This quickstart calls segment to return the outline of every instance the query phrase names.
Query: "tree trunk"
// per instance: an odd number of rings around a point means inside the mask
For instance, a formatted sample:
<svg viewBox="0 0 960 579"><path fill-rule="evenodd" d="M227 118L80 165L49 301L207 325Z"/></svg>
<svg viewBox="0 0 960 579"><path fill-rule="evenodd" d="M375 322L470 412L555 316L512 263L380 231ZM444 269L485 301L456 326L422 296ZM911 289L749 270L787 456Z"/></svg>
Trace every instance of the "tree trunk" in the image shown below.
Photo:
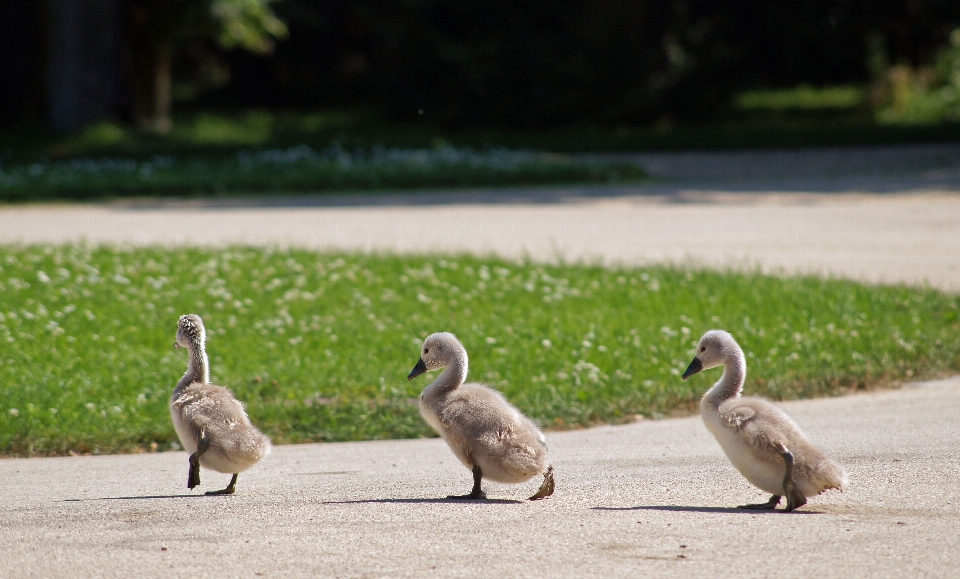
<svg viewBox="0 0 960 579"><path fill-rule="evenodd" d="M173 45L171 41L162 41L154 43L133 39L131 43L131 66L130 77L133 121L136 127L142 130L153 131L164 134L170 130L171 124L170 115L172 95L172 71Z"/></svg>
<svg viewBox="0 0 960 579"><path fill-rule="evenodd" d="M58 132L73 131L95 122L115 118L121 101L121 31L122 13L120 0L50 0L49 66L47 72L48 117L51 128Z"/></svg>

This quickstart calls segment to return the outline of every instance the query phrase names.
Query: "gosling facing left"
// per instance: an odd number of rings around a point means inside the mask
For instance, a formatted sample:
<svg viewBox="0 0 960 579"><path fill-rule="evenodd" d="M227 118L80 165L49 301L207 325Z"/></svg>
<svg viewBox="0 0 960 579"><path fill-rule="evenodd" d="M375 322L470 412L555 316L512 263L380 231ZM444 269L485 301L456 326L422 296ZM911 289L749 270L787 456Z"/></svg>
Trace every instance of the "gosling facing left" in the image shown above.
<svg viewBox="0 0 960 579"><path fill-rule="evenodd" d="M170 410L174 426L183 447L190 453L187 487L192 489L200 484L200 466L233 475L229 485L222 490L206 492L207 495L234 494L238 474L254 465L271 452L271 441L251 423L243 405L227 388L210 384L208 359L205 349L205 330L201 318L193 313L179 317L175 348L186 348L190 355L188 369L174 390L170 400Z"/></svg>
<svg viewBox="0 0 960 579"><path fill-rule="evenodd" d="M700 404L702 419L738 471L754 485L772 495L766 503L742 505L745 509L775 509L784 494L787 498L786 511L791 511L805 504L808 497L817 495L828 489L842 490L847 483L845 470L808 441L799 427L784 411L765 399L741 396L746 374L746 359L741 348L730 334L721 330L712 330L705 333L698 343L696 355L682 376L684 380L706 369L723 365L723 375L704 395Z"/></svg>
<svg viewBox="0 0 960 579"><path fill-rule="evenodd" d="M452 333L434 333L424 341L419 361L408 376L409 381L431 370L444 369L438 377L422 391L419 404L422 416L442 437L460 461L472 471L474 484L470 493L463 495L450 495L449 499L487 499L481 485L482 478L504 483L522 483L541 473L545 477L539 489L529 500L539 500L550 496L554 491L554 477L544 436L534 423L506 400L500 392L478 383L465 383L468 369L468 358L465 348Z"/></svg>

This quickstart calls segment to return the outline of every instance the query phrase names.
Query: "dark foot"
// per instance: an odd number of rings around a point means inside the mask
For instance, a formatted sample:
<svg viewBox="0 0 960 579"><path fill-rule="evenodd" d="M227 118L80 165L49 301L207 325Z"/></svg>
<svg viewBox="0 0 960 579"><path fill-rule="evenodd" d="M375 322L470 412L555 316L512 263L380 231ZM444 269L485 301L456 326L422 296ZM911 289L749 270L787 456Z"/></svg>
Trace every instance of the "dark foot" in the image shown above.
<svg viewBox="0 0 960 579"><path fill-rule="evenodd" d="M785 464L785 475L783 480L783 484L787 499L787 503L785 511L789 512L806 504L806 499L801 491L800 491L792 477L794 465L794 459L793 455L786 447L781 444L780 447L781 455Z"/></svg>
<svg viewBox="0 0 960 579"><path fill-rule="evenodd" d="M229 484L226 488L220 490L214 491L209 491L204 494L209 496L218 495L230 495L235 493L236 489L236 485L238 474L234 474Z"/></svg>
<svg viewBox="0 0 960 579"><path fill-rule="evenodd" d="M474 465L472 470L474 481L474 485L471 492L465 495L451 495L446 498L450 499L462 499L483 500L487 498L486 493L481 489L482 473L480 468L478 465Z"/></svg>
<svg viewBox="0 0 960 579"><path fill-rule="evenodd" d="M188 481L187 485L189 489L193 489L200 484L200 470L199 459L195 453L189 457L189 464Z"/></svg>
<svg viewBox="0 0 960 579"><path fill-rule="evenodd" d="M787 501L785 512L789 512L806 504L807 501L805 497L799 489L794 481L790 480L785 486Z"/></svg>
<svg viewBox="0 0 960 579"><path fill-rule="evenodd" d="M204 435L199 439L196 452L190 455L189 460L190 470L189 468L187 488L192 489L200 484L200 466L199 461L201 456L205 453L209 446L209 441Z"/></svg>
<svg viewBox="0 0 960 579"><path fill-rule="evenodd" d="M552 495L555 489L555 484L553 474L553 467L549 466L545 474L543 482L537 492L533 496L529 497L529 500L533 501L546 498Z"/></svg>
<svg viewBox="0 0 960 579"><path fill-rule="evenodd" d="M736 508L742 509L755 510L771 510L776 508L780 501L781 497L780 495L772 495L766 503L741 505Z"/></svg>
<svg viewBox="0 0 960 579"><path fill-rule="evenodd" d="M453 499L476 500L483 500L487 499L487 495L484 491L480 490L479 492L475 491L465 495L451 495L447 496L447 499Z"/></svg>

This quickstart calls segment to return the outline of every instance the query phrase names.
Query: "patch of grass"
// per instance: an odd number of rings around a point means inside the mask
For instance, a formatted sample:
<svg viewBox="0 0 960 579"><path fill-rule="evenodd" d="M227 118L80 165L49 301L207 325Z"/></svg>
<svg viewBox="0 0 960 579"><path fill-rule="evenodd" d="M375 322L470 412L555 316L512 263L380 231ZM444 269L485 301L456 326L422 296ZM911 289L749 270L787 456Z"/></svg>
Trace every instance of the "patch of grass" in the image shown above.
<svg viewBox="0 0 960 579"><path fill-rule="evenodd" d="M852 110L865 106L867 102L867 91L864 87L852 86L839 86L817 87L804 85L789 89L757 90L746 91L738 95L736 99L737 108L744 111L771 110L775 111L798 110Z"/></svg>
<svg viewBox="0 0 960 579"><path fill-rule="evenodd" d="M644 176L643 170L634 163L588 161L559 155L497 149L480 152L446 146L436 149L385 149L348 151L336 145L320 152L302 144L294 148L241 151L228 157L215 159L196 158L183 160L170 156L157 156L144 160L114 158L61 160L0 168L0 200L14 201L68 198L78 199L165 194L229 194L263 192L399 189L405 188L522 185L568 183L610 183L638 180Z"/></svg>
<svg viewBox="0 0 960 579"><path fill-rule="evenodd" d="M168 449L176 439L167 409L169 395L186 368L186 354L172 349L178 315L198 312L205 320L213 381L232 388L247 405L253 420L278 443L428 436L432 434L419 415L414 401L429 379L406 381L426 334L443 330L456 332L471 354L471 377L501 389L518 406L547 427L557 428L632 420L637 414L658 416L692 409L717 373L680 381L700 334L711 327L729 329L745 349L749 366L747 392L779 399L830 394L960 369L960 296L903 287L870 287L844 281L686 270L662 267L635 269L540 265L470 257L398 257L236 247L224 249L98 248L82 246L0 247L0 455L26 455Z"/></svg>

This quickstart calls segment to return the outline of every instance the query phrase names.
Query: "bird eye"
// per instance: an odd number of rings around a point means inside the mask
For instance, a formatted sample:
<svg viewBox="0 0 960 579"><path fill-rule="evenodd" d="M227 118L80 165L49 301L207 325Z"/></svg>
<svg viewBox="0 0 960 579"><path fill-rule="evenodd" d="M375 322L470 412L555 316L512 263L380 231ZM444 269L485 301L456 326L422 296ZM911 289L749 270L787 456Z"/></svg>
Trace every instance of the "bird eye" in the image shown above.
<svg viewBox="0 0 960 579"><path fill-rule="evenodd" d="M700 353L705 352L706 348L704 345L702 348L701 346Z"/></svg>
<svg viewBox="0 0 960 579"><path fill-rule="evenodd" d="M429 352L429 348L424 348L424 354L430 353Z"/></svg>

